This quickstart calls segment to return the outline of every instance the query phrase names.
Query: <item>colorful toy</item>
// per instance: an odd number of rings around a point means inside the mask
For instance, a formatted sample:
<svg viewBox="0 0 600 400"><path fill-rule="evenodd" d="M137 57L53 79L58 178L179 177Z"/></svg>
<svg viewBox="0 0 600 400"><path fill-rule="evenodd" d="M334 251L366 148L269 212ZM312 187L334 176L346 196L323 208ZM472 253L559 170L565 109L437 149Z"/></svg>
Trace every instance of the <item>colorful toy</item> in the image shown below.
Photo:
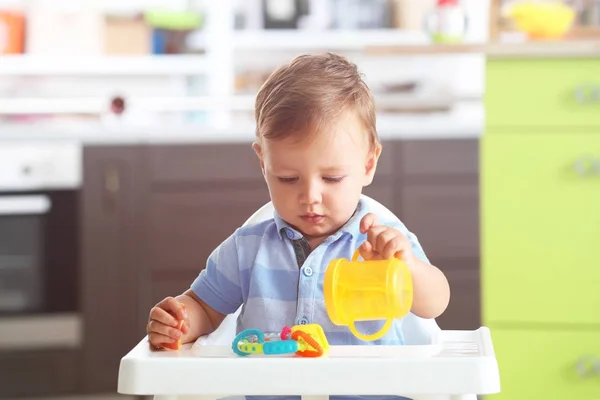
<svg viewBox="0 0 600 400"><path fill-rule="evenodd" d="M341 326L347 326L356 337L368 341L376 340L384 336L390 328L394 319L403 317L411 310L413 295L412 279L408 268L405 263L397 257L387 260L358 261L359 254L358 249L354 254L351 261L346 259L335 259L330 262L326 271L324 281L324 293L326 309L329 317L334 324ZM355 325L357 321L368 321L370 320L385 320L386 322L379 332L369 335L362 334L358 332Z"/></svg>
<svg viewBox="0 0 600 400"><path fill-rule="evenodd" d="M262 331L257 329L248 329L241 332L237 335L232 344L232 349L237 355L244 356L253 354L276 355L295 354L302 357L319 357L327 353L329 349L329 345L327 339L321 326L317 324L309 324L307 325L299 325L291 327L284 327L280 333L274 334L266 334Z"/></svg>

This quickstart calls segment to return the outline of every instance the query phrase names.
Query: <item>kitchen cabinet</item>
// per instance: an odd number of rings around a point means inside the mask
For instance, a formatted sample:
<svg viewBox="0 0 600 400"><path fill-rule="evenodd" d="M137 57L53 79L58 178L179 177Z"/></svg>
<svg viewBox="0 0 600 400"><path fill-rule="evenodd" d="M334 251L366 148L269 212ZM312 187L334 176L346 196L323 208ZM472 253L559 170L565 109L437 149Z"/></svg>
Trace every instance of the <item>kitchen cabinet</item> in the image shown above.
<svg viewBox="0 0 600 400"><path fill-rule="evenodd" d="M600 236L600 170L594 173L594 168L600 167L600 134L567 132L543 133L516 132L501 134L491 134L484 139L483 151L486 155L483 170L483 189L486 218L484 233L485 263L483 289L486 293L484 305L484 319L490 323L545 324L600 324L600 292L597 287L600 277L600 261L596 254Z"/></svg>
<svg viewBox="0 0 600 400"><path fill-rule="evenodd" d="M539 399L552 400L575 399L598 399L600 391L598 374L595 369L600 362L600 344L597 331L558 328L554 330L541 331L524 328L497 328L492 331L497 360L501 370L502 394L490 396L493 400L498 397L513 400L524 400Z"/></svg>
<svg viewBox="0 0 600 400"><path fill-rule="evenodd" d="M600 397L600 376L594 372L578 374L578 363L587 356L599 363L600 349L597 345L600 299L597 283L600 279L600 260L595 253L600 237L600 101L593 93L599 83L600 59L550 58L496 59L488 60L486 103L487 125L481 141L481 276L483 324L491 328L502 379L502 392L490 398L513 400L534 398L555 399ZM582 86L587 88L583 94L579 91Z"/></svg>
<svg viewBox="0 0 600 400"><path fill-rule="evenodd" d="M529 58L495 59L487 63L486 74L486 122L489 127L521 129L523 133L536 129L555 128L570 131L574 129L600 129L600 59L596 57L579 59L565 58L547 58L533 59Z"/></svg>
<svg viewBox="0 0 600 400"><path fill-rule="evenodd" d="M249 144L214 144L189 146L174 145L147 148L148 173L144 179L144 217L140 222L144 227L143 243L145 249L140 255L142 268L138 274L140 312L138 320L140 326L145 326L150 308L167 295L175 295L187 290L200 271L205 268L206 261L212 251L260 207L269 201L269 194L256 155Z"/></svg>
<svg viewBox="0 0 600 400"><path fill-rule="evenodd" d="M398 160L397 208L396 212L410 230L416 234L430 261L445 273L451 288L451 297L448 309L436 320L442 329L477 329L480 325L479 254L479 173L478 139L463 139L461 140L413 140L402 142Z"/></svg>
<svg viewBox="0 0 600 400"><path fill-rule="evenodd" d="M140 172L143 149L134 146L112 147L85 147L83 154L83 186L81 196L82 273L81 290L82 308L84 319L83 330L82 384L81 390L86 393L115 391L120 358L136 344L144 332L134 323L139 312L137 301L138 285L139 253L138 249L140 200L137 195L137 178Z"/></svg>
<svg viewBox="0 0 600 400"><path fill-rule="evenodd" d="M79 393L79 382L80 374L78 369L80 356L80 352L75 349L62 349L42 350L35 350L4 352L0 353L0 398L12 399L26 396L73 395Z"/></svg>
<svg viewBox="0 0 600 400"><path fill-rule="evenodd" d="M164 297L184 292L203 268L210 253L260 207L269 201L269 194L256 157L249 143L210 144L161 144L133 146L88 146L84 152L84 170L82 232L84 237L82 294L84 298L84 386L88 392L113 392L116 388L119 360L144 334L150 308ZM386 141L373 183L363 192L376 199L401 218L419 237L428 255L447 275L453 288L451 305L438 322L444 329L466 329L479 327L478 180L478 139L448 139L450 140Z"/></svg>

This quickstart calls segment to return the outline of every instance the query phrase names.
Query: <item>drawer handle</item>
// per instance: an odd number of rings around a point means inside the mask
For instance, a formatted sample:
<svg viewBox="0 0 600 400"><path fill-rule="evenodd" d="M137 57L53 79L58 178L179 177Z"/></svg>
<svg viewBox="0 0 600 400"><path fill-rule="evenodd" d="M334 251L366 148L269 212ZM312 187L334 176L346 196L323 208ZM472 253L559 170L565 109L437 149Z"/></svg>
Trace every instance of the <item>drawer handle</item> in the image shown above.
<svg viewBox="0 0 600 400"><path fill-rule="evenodd" d="M600 86L594 86L594 88L592 90L592 101L595 102L600 102Z"/></svg>
<svg viewBox="0 0 600 400"><path fill-rule="evenodd" d="M600 359L597 357L591 355L587 355L580 358L576 365L576 371L580 377L587 377L591 376L596 375L600 372Z"/></svg>
<svg viewBox="0 0 600 400"><path fill-rule="evenodd" d="M587 104L591 103L595 96L596 89L588 86L583 85L576 88L574 93L574 97L577 103L582 104Z"/></svg>
<svg viewBox="0 0 600 400"><path fill-rule="evenodd" d="M576 160L573 166L574 170L579 176L584 177L599 173L600 171L600 158L595 158L591 156L582 156Z"/></svg>
<svg viewBox="0 0 600 400"><path fill-rule="evenodd" d="M574 92L574 97L577 103L584 105L585 104L596 103L600 102L600 86L594 85L596 86L585 86L583 85L576 88Z"/></svg>

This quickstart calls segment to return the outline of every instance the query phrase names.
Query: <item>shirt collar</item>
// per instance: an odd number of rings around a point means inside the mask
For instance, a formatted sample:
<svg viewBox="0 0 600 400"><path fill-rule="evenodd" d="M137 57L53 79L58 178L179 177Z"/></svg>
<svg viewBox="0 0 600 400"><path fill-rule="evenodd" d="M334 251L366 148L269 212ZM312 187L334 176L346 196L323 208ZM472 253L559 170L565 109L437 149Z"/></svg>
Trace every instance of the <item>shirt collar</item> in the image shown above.
<svg viewBox="0 0 600 400"><path fill-rule="evenodd" d="M350 219L336 232L331 237L334 241L344 234L347 234L353 237L360 234L360 222L362 218L368 211L363 199L361 195L354 213ZM281 218L275 210L274 212L274 219L280 239L286 237L291 240L296 240L300 239L304 236Z"/></svg>

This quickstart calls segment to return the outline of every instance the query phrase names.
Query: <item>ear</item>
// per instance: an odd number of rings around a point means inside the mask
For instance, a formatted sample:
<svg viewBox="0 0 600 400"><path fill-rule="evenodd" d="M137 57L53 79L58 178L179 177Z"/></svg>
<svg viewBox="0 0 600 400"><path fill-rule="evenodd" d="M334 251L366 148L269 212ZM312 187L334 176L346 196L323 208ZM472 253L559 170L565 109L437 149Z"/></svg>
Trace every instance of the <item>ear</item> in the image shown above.
<svg viewBox="0 0 600 400"><path fill-rule="evenodd" d="M367 155L365 167L365 181L364 186L367 186L371 184L374 178L378 161L382 151L382 147L380 143L377 143L370 149Z"/></svg>
<svg viewBox="0 0 600 400"><path fill-rule="evenodd" d="M261 170L263 174L264 177L265 175L264 158L262 148L260 144L256 142L252 143L252 147L259 159Z"/></svg>

